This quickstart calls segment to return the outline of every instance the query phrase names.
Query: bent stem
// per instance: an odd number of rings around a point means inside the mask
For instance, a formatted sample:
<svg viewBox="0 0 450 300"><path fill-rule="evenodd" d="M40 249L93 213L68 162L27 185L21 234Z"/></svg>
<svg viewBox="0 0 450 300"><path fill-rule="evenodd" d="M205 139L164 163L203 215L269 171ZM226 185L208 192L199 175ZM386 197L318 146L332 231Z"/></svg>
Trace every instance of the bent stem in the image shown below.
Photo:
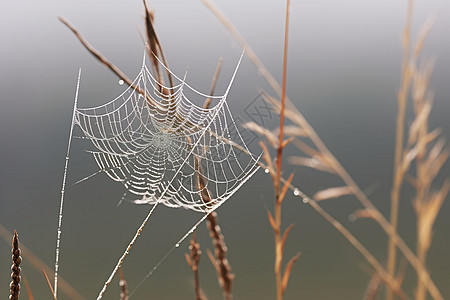
<svg viewBox="0 0 450 300"><path fill-rule="evenodd" d="M391 204L390 221L392 225L392 232L397 233L399 202L400 192L405 173L401 164L403 150L405 113L406 109L407 96L411 80L411 73L409 67L410 37L412 13L413 1L409 0L408 3L407 18L403 34L403 49L402 72L402 80L401 87L398 93L398 111L396 129L394 168L394 172L393 187L391 193ZM394 233L389 236L388 254L387 265L388 271L391 276L395 276L396 258L397 249L394 239ZM393 300L393 290L387 289L386 300Z"/></svg>
<svg viewBox="0 0 450 300"><path fill-rule="evenodd" d="M275 225L274 229L275 241L275 266L274 270L276 279L277 300L282 300L283 298L282 276L281 265L283 254L283 246L281 232L281 210L282 198L280 186L280 181L282 169L283 134L286 91L287 55L288 38L289 18L289 8L290 0L287 0L286 12L285 29L283 64L282 94L281 99L280 122L279 140L277 149L276 168L276 179L274 180L275 198Z"/></svg>

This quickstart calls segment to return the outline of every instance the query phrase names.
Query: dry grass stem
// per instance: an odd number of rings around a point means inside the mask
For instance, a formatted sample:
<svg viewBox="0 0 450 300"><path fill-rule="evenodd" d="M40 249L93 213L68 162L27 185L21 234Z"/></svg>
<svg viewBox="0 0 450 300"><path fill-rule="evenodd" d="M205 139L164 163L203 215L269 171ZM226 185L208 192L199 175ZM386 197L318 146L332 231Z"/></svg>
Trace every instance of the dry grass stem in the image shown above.
<svg viewBox="0 0 450 300"><path fill-rule="evenodd" d="M411 74L409 66L410 40L410 35L412 18L413 0L408 0L407 18L402 38L403 46L402 76L400 89L398 93L398 110L396 128L396 133L394 159L394 166L393 185L391 193L391 205L390 220L392 227L392 229L389 235L388 256L387 265L388 271L391 276L395 275L396 262L397 246L395 242L395 234L397 233L398 217L399 202L401 186L403 181L405 172L401 164L403 149L404 126L407 98L407 94L409 89L411 78ZM393 300L393 290L387 290L387 300Z"/></svg>
<svg viewBox="0 0 450 300"><path fill-rule="evenodd" d="M215 258L211 260L216 270L219 283L224 292L224 299L230 300L232 296L231 292L234 275L231 270L231 267L226 257L228 250L225 243L224 237L218 224L217 216L217 212L212 212L207 217L207 226L215 251ZM196 158L195 163L195 167L197 174L197 188L199 191L204 202L209 204L211 201L210 195L207 187L206 182L200 162L200 159Z"/></svg>
<svg viewBox="0 0 450 300"><path fill-rule="evenodd" d="M346 228L338 221L334 218L327 212L315 201L309 198L307 202L309 204L323 217L332 225L351 243L354 248L358 250L374 269L381 277L384 282L394 290L397 295L402 299L410 299L406 294L401 288L396 279L390 276L386 270L381 264L361 242Z"/></svg>
<svg viewBox="0 0 450 300"><path fill-rule="evenodd" d="M306 137L306 133L299 127L294 125L285 125L283 128L283 133L285 136L294 137ZM280 128L278 128L272 131L272 133L276 136L278 136L280 133Z"/></svg>
<svg viewBox="0 0 450 300"><path fill-rule="evenodd" d="M282 273L282 265L284 245L287 237L293 226L289 227L282 237L281 230L281 210L282 202L293 178L292 174L282 189L280 183L282 172L282 154L284 146L289 142L284 142L284 127L285 109L286 89L287 67L287 55L289 20L289 12L290 0L287 0L286 9L284 46L283 63L283 72L281 98L280 117L280 122L278 138L278 143L276 143L276 139L270 131L261 131L276 150L276 158L274 162L275 167L274 174L272 176L275 193L274 218L269 213L269 219L273 227L275 239L275 258L274 271L276 279L276 294L278 300L282 300L283 296L293 264L299 257L295 257L290 260L285 270L284 275ZM267 148L263 147L265 161L271 161L270 155ZM253 128L258 129L254 124Z"/></svg>
<svg viewBox="0 0 450 300"><path fill-rule="evenodd" d="M214 95L216 85L221 69L223 61L223 60L224 59L220 58L217 65L215 73L213 78L211 87L209 95L212 96ZM205 102L203 107L207 110L210 106L212 99L209 97L208 97Z"/></svg>
<svg viewBox="0 0 450 300"><path fill-rule="evenodd" d="M299 258L301 254L300 252L298 253L290 259L286 265L282 280L282 294L284 295L289 279L293 265Z"/></svg>
<svg viewBox="0 0 450 300"><path fill-rule="evenodd" d="M9 300L18 300L20 291L20 285L21 277L20 275L21 271L20 264L22 260L21 253L19 246L18 236L16 231L14 231L14 234L12 242L12 259L13 263L11 267L11 278L12 280L10 284L10 293Z"/></svg>
<svg viewBox="0 0 450 300"><path fill-rule="evenodd" d="M53 287L46 272L44 268L43 267L42 272L45 278L52 295L53 299L56 300L57 300L57 298L54 291Z"/></svg>
<svg viewBox="0 0 450 300"><path fill-rule="evenodd" d="M374 300L378 299L378 296L380 288L382 281L380 277L377 273L374 273L367 287L363 297L363 300Z"/></svg>
<svg viewBox="0 0 450 300"><path fill-rule="evenodd" d="M161 70L160 65L157 58L160 57L166 68L169 67L163 51L155 30L153 24L154 16L153 12L147 4L145 0L143 0L144 8L145 6L146 15L145 19L147 36L147 42L149 46L148 51L149 49L149 56L152 60L153 69L158 79L159 83L163 84L164 82ZM165 69L169 80L170 87L174 87L172 76L168 70L169 69ZM165 94L168 94L168 91L164 91Z"/></svg>
<svg viewBox="0 0 450 300"><path fill-rule="evenodd" d="M292 156L288 158L288 162L293 165L296 165L311 168L320 171L334 174L334 171L327 166L328 165L323 164L321 160L316 157L308 157Z"/></svg>
<svg viewBox="0 0 450 300"><path fill-rule="evenodd" d="M27 292L28 298L30 300L34 300L34 296L33 295L27 279L25 276L22 276L23 281L25 286L25 288Z"/></svg>
<svg viewBox="0 0 450 300"><path fill-rule="evenodd" d="M347 186L343 186L341 187L334 187L322 190L318 192L314 195L314 199L317 201L321 201L331 199L337 198L341 197L345 195L349 195L353 194L352 190L348 187Z"/></svg>
<svg viewBox="0 0 450 300"><path fill-rule="evenodd" d="M61 16L58 16L58 19L71 30L82 44L93 56L114 73L120 78L128 85L140 93L145 96L149 104L155 107L161 108L159 104L146 93L132 83L132 82L121 70L108 60L96 49L90 45L87 41L71 23L67 20Z"/></svg>
<svg viewBox="0 0 450 300"><path fill-rule="evenodd" d="M194 280L196 300L207 300L204 296L200 287L199 279L199 275L198 268L201 255L200 245L199 244L196 240L196 236L195 232L194 232L190 241L190 247L189 245L190 254L185 253L185 257L188 264L191 268L194 273Z"/></svg>
<svg viewBox="0 0 450 300"><path fill-rule="evenodd" d="M120 267L119 270L119 278L120 296L120 300L128 300L129 296L129 293L127 287L127 282L124 278L122 267Z"/></svg>
<svg viewBox="0 0 450 300"><path fill-rule="evenodd" d="M225 243L224 237L218 224L217 212L213 212L207 216L207 226L215 251L215 259L211 260L217 272L219 284L223 290L225 299L230 300L232 296L231 292L233 280L235 276L232 272L228 259L226 257L228 250ZM202 175L203 171L199 160L196 160L196 164L198 188L201 193L202 198L205 203L211 202L210 195L206 185L206 180ZM215 74L213 78L210 92L210 96L214 94L216 83L221 70L222 58L220 58L218 63ZM211 98L207 98L204 104L203 108L209 108L211 102Z"/></svg>
<svg viewBox="0 0 450 300"><path fill-rule="evenodd" d="M224 291L224 295L225 299L230 300L231 298L231 293L232 283L235 276L234 275L231 270L231 267L226 256L228 250L226 246L223 234L221 233L221 229L217 222L217 213L213 211L207 218L207 227L208 227L215 251L215 256L214 265L217 271L219 283Z"/></svg>
<svg viewBox="0 0 450 300"><path fill-rule="evenodd" d="M243 125L243 127L252 131L266 138L269 143L273 148L277 148L278 143L278 139L276 135L271 131L259 125L254 122L248 122Z"/></svg>

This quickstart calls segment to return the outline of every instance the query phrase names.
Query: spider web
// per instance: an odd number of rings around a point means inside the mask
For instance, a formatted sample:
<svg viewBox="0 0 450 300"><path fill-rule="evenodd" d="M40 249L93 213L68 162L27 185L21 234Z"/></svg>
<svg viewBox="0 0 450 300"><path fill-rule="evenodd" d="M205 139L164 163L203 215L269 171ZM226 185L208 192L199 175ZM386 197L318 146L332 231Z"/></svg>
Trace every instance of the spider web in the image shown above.
<svg viewBox="0 0 450 300"><path fill-rule="evenodd" d="M64 199L70 151L74 128L80 128L86 140L90 141L93 149L89 151L93 156L100 170L74 183L79 183L101 173L105 173L112 179L123 184L126 191L123 198L138 204L154 204L117 263L96 299L101 299L111 281L158 204L162 203L169 207L180 207L204 213L203 217L177 242L176 247L212 212L233 195L259 168L259 157L252 154L245 143L233 118L226 100L241 60L243 53L223 96L206 95L194 89L185 82L185 77L181 79L160 63L178 81L173 87L169 87L155 79L145 64L145 54L141 69L133 83L118 97L105 104L89 108L77 108L81 68L79 73L70 132L66 155L60 202L56 248L54 287L55 298L57 293L61 232ZM218 103L212 108L202 108L185 95L188 92L203 99L209 98ZM163 258L158 265L171 253L172 249Z"/></svg>
<svg viewBox="0 0 450 300"><path fill-rule="evenodd" d="M165 86L156 80L146 66L144 61L141 69L133 83L120 96L105 104L90 108L75 108L74 124L80 128L85 138L89 140L95 148L91 152L100 170L78 182L85 180L96 174L104 172L112 179L123 184L126 190L124 198L139 204L154 204L161 203L169 207L181 207L201 212L211 211L228 199L247 180L258 170L258 157L252 154L245 143L233 118L226 100L232 80L223 96L213 96L204 94L194 89L185 82L185 78L181 79L171 72L178 82L172 87ZM186 96L187 92L201 99L210 98L218 104L211 108L202 108ZM241 155L243 151L251 155Z"/></svg>

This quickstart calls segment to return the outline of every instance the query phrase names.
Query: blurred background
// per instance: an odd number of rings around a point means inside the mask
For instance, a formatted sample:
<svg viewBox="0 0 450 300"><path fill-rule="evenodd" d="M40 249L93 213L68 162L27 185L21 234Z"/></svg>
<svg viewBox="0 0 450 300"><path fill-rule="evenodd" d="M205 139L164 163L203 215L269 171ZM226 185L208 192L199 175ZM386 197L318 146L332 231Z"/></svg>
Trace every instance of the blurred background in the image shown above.
<svg viewBox="0 0 450 300"><path fill-rule="evenodd" d="M72 22L90 43L133 79L140 70L144 48L138 28L144 32L144 7L141 1L54 1L2 1L0 16L0 75L0 223L10 231L17 229L20 241L48 265L53 266L60 191L78 69L82 68L79 102L80 108L99 105L117 96L126 87L119 85L119 79L90 55L73 35L55 16L62 15ZM391 185L396 111L396 95L400 82L401 56L401 34L405 21L407 1L350 0L346 1L318 0L314 1L292 1L289 40L287 94L362 188L366 188L372 201L387 216L389 212L389 194ZM87 299L95 298L116 262L150 208L126 203L116 206L124 191L121 185L110 180L103 174L67 190L64 211L60 274ZM293 268L285 299L361 299L370 279L367 263L336 230L298 197L289 194L283 204L283 225L295 224L285 247L286 259L301 250L302 256ZM150 0L149 4L155 12L155 26L169 65L174 72L181 75L188 71L188 83L200 91L208 92L218 59L223 56L223 67L216 90L219 95L225 90L242 50L214 15L199 1L174 1ZM228 257L236 277L233 286L234 299L275 299L273 235L265 210L273 207L273 191L270 177L260 170L242 189L218 210L220 224L229 250ZM229 18L274 76L281 82L285 8L285 2L248 0L242 1L216 0L216 4ZM430 85L435 94L434 108L431 114L431 128L440 127L448 139L450 131L450 5L444 0L414 1L413 37L430 14L437 14L437 20L425 45L423 57L435 58L437 62ZM122 267L129 289L133 290L140 281L201 215L194 212L160 206L156 211ZM189 246L186 240L156 271L134 295L134 299L194 299L193 275L184 258ZM268 113L262 119L253 112L263 104L258 96L260 87L275 95L248 58L244 57L228 100L238 122L256 121L270 129L276 128L277 116ZM386 236L372 220L348 221L349 215L360 207L352 197L325 201L323 207L341 221L384 263L386 259ZM445 298L450 298L450 239L450 205L447 201L439 214L428 261L432 276ZM200 283L208 299L221 299L222 292L217 282L215 271L205 252L212 246L204 223L196 234L203 253L200 265ZM336 179L310 170L286 166L285 172L295 171L294 184L311 195L318 190L340 184ZM83 144L74 140L68 174L68 185L96 170L94 159L83 151ZM399 230L410 246L415 247L415 218L409 194L402 196ZM25 256L22 268L36 299L50 299L51 295L40 271L33 268ZM9 291L10 243L0 242L0 292L5 298ZM119 290L117 277L107 292L105 299L118 299ZM405 290L410 293L414 288L415 276L408 268ZM254 139L249 146L256 153L261 150ZM440 178L448 177L450 169L447 163ZM21 299L28 299L23 288ZM69 299L60 291L60 299Z"/></svg>

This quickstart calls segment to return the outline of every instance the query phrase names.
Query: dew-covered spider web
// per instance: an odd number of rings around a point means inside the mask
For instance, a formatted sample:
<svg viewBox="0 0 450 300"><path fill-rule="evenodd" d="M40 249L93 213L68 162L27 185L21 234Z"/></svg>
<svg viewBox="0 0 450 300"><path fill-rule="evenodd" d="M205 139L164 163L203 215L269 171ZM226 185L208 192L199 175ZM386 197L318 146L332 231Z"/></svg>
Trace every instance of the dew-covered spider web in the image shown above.
<svg viewBox="0 0 450 300"><path fill-rule="evenodd" d="M99 172L104 172L112 179L123 184L127 192L127 198L139 204L151 204L160 203L170 207L181 207L202 212L210 210L229 198L256 169L257 156L250 155L241 155L243 149L250 153L246 146L232 117L226 98L228 91L222 96L209 96L195 90L177 77L180 82L172 88L162 86L152 75L144 64L133 85L120 96L106 104L91 108L76 108L75 123L82 131L85 137L91 141L96 150L91 152L99 168ZM202 99L213 98L217 103L214 107L205 109L197 105L186 96L186 90L195 94Z"/></svg>
<svg viewBox="0 0 450 300"><path fill-rule="evenodd" d="M186 75L182 80L167 69L175 79L174 86L170 87L158 82L148 69L144 60L141 70L132 84L118 97L102 105L89 108L78 108L76 97L63 183L60 212L61 213L72 134L73 130L81 130L82 138L89 141L91 153L98 167L98 171L78 181L78 183L88 179L97 174L104 173L113 180L123 184L125 193L122 199L139 204L153 204L152 208L111 275L110 281L156 206L160 204L175 208L179 207L204 213L203 219L228 199L257 171L259 156L253 155L247 147L227 103L227 97L239 65L239 63L223 96L206 95L194 89L185 82ZM57 279L60 227L58 228L57 255L55 270L55 294L57 286ZM196 104L210 97L214 105L210 108L203 108ZM108 281L97 299L100 299L109 283ZM60 214L59 227L61 223L62 214Z"/></svg>

